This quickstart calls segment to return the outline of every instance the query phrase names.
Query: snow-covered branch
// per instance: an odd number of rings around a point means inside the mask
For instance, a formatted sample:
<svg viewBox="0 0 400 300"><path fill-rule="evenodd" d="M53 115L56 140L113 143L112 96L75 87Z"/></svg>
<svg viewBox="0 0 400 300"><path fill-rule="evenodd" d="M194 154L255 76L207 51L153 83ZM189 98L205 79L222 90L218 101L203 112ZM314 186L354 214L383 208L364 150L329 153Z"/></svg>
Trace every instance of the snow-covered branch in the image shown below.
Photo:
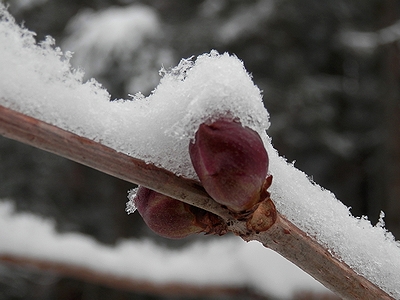
<svg viewBox="0 0 400 300"><path fill-rule="evenodd" d="M250 239L258 240L266 247L275 251L294 263L337 294L343 299L394 299L382 290L365 278L358 274L342 261L338 260L330 251L319 244L312 238L298 228L278 213L278 217L274 225L269 229L257 235L252 236Z"/></svg>
<svg viewBox="0 0 400 300"><path fill-rule="evenodd" d="M132 157L86 138L66 131L54 126L31 117L19 113L0 105L0 134L4 136L59 155L88 166L113 176L136 184L145 186L171 197L176 198L214 213L222 217L227 221L234 221L230 215L206 193L200 184L193 180L183 179L166 170Z"/></svg>
<svg viewBox="0 0 400 300"><path fill-rule="evenodd" d="M61 155L115 176L147 187L214 213L222 218L229 230L247 240L257 240L280 253L345 298L352 299L400 299L400 251L398 243L384 227L383 214L375 227L365 218L355 218L343 204L330 192L322 188L278 154L266 132L269 126L269 115L263 104L260 90L255 86L243 64L237 57L212 51L197 58L183 59L178 66L168 71L162 70L163 76L158 86L148 97L138 94L127 100L110 101L110 95L94 80L84 82L82 72L72 69L69 63L70 53L63 54L51 38L37 45L33 33L17 24L0 3L0 134ZM265 202L255 211L250 229L245 222L237 219L226 209L211 199L200 185L189 156L188 146L200 124L226 115L258 133L269 156L269 171L274 179L269 191L273 202Z"/></svg>
<svg viewBox="0 0 400 300"><path fill-rule="evenodd" d="M131 291L137 293L145 293L155 295L169 296L190 297L196 296L197 297L203 296L203 297L220 295L222 296L244 294L248 295L252 293L247 287L240 287L210 284L204 285L191 284L182 282L158 283L151 280L136 279L128 276L113 274L109 272L103 272L89 268L70 264L67 262L60 262L49 260L43 260L18 256L10 254L0 254L0 262L13 265L23 266L27 268L35 268L43 271L52 272L58 275L73 278L122 290ZM262 299L262 296L257 294L257 299Z"/></svg>
<svg viewBox="0 0 400 300"><path fill-rule="evenodd" d="M106 173L131 182L142 185L203 209L213 212L223 218L230 230L247 241L256 240L260 241L265 247L273 249L308 273L336 293L345 299L394 299L375 285L358 274L343 262L334 257L330 252L276 211L275 206L271 204L255 216L255 224L268 224L269 229L259 232L251 232L245 222L235 219L228 210L217 203L203 190L200 184L194 181L179 177L165 170L113 150L101 144L70 133L51 125L0 106L0 133L5 136L57 154L94 168Z"/></svg>

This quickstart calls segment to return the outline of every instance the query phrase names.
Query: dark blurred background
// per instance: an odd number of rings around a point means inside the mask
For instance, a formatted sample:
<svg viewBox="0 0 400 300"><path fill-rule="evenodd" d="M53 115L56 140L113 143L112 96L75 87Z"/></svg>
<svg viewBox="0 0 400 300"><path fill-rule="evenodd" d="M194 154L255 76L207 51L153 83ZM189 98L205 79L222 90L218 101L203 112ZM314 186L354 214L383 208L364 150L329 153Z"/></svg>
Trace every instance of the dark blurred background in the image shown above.
<svg viewBox="0 0 400 300"><path fill-rule="evenodd" d="M355 216L365 215L375 224L382 209L385 213L386 227L400 238L400 57L400 1L392 0L264 0L239 1L219 0L190 1L180 0L82 0L8 0L9 9L17 21L36 33L38 42L50 35L56 39L57 47L76 52L72 62L84 68L88 78L94 77L105 86L114 98L125 98L140 91L147 96L159 81L158 70L176 65L180 59L208 52L212 49L235 54L242 60L258 86L263 92L265 105L270 113L272 124L268 132L280 154L311 176L315 182L335 193L338 198L347 205ZM169 247L179 247L193 240L169 241L156 237L144 224L138 214L128 215L124 211L127 192L134 185L119 180L56 156L4 138L0 137L0 198L14 199L18 210L25 211L56 219L59 232L78 231L92 236L103 243L112 244L121 237L148 237ZM138 295L117 291L107 290L103 287L9 267L1 267L0 272L0 299L168 299L152 295ZM122 39L114 38L113 23L131 26ZM143 18L142 24L148 24L146 29L129 22L133 18L138 18L138 11ZM29 297L25 292L36 288L40 297ZM38 284L43 278L52 284ZM91 33L97 38L90 40ZM126 43L135 40L136 44Z"/></svg>

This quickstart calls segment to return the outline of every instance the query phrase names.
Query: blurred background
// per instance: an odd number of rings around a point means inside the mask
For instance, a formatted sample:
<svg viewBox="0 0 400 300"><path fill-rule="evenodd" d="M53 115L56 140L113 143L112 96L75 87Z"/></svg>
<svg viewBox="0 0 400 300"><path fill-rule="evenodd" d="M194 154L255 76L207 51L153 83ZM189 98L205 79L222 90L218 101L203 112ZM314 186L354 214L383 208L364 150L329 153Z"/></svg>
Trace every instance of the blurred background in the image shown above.
<svg viewBox="0 0 400 300"><path fill-rule="evenodd" d="M159 84L159 69L175 66L180 59L198 55L214 49L235 54L242 60L257 86L263 91L264 102L270 114L272 124L268 132L281 155L312 177L315 182L335 193L338 199L348 205L355 216L367 216L375 225L382 209L385 213L386 226L398 239L400 235L400 21L400 1L392 0L251 0L245 1L223 0L142 0L8 0L9 10L19 23L36 32L38 42L50 34L62 50L74 52L72 64L84 70L88 79L94 76L116 98L125 98L138 92L148 95ZM56 219L59 232L78 231L90 235L105 244L113 244L121 237L150 238L167 247L180 247L200 237L171 241L157 237L144 224L138 214L128 215L124 212L127 192L134 185L119 180L43 151L0 137L0 199L13 199L18 210ZM62 278L9 266L0 266L0 299L172 299L167 297L128 293L66 278ZM221 299L253 299L250 295L226 296ZM40 296L31 298L33 291ZM308 295L301 299L315 299Z"/></svg>

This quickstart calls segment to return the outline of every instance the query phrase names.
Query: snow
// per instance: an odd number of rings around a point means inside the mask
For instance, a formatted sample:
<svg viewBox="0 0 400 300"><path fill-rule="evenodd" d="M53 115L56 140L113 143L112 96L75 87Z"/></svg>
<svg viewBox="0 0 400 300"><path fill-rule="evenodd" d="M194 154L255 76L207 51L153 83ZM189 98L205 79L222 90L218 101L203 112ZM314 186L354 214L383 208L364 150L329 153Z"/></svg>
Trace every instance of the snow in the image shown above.
<svg viewBox="0 0 400 300"><path fill-rule="evenodd" d="M139 91L148 95L159 82L158 71L161 65L170 66L177 64L170 46L163 42L167 33L161 24L160 17L154 7L134 3L126 6L113 6L97 11L89 9L83 9L68 21L66 28L67 37L61 41L61 48L74 52L71 62L72 66L83 69L85 73L84 80L94 77L102 83L103 79L105 84L111 84L108 88L112 90L119 86L118 92L124 94L134 94ZM109 83L109 74L113 73L113 84Z"/></svg>
<svg viewBox="0 0 400 300"><path fill-rule="evenodd" d="M272 16L275 8L275 0L269 0L267 1L260 1L247 8L242 7L229 18L227 22L223 24L218 30L218 36L219 40L226 44L230 42L235 39L245 38L251 34L252 30L261 26Z"/></svg>
<svg viewBox="0 0 400 300"><path fill-rule="evenodd" d="M135 197L139 188L137 187L133 189L132 188L129 192L128 190L128 201L127 201L125 210L128 215L134 213L137 209L135 202Z"/></svg>
<svg viewBox="0 0 400 300"><path fill-rule="evenodd" d="M367 218L356 218L351 215L349 208L335 198L333 194L314 183L303 173L280 157L270 144L266 144L270 158L270 170L274 177L273 183L270 189L271 196L278 210L301 229L314 238L331 252L335 256L342 260L358 273L362 275L397 299L400 299L400 244L394 240L393 235L385 229L383 219L374 227Z"/></svg>
<svg viewBox="0 0 400 300"><path fill-rule="evenodd" d="M219 239L213 239L206 242L196 242L184 248L177 250L167 249L149 240L120 240L115 247L102 245L89 237L78 233L58 234L54 228L54 222L28 213L15 213L13 205L10 201L0 201L0 255L9 254L22 257L84 267L105 274L137 280L145 280L160 284L177 283L205 286L209 285L240 286L253 288L264 294L280 298L288 299L295 293L301 291L328 292L325 288L297 267L269 249L265 249L262 245L256 242L246 243L232 236Z"/></svg>
<svg viewBox="0 0 400 300"><path fill-rule="evenodd" d="M380 46L392 43L398 42L400 39L400 22L396 22L396 23L376 31L370 32L366 32L358 31L351 29L345 29L339 34L338 39L340 43L344 46L354 50L361 54L371 54Z"/></svg>
<svg viewBox="0 0 400 300"><path fill-rule="evenodd" d="M262 131L268 126L268 114L264 108L259 91L247 73L241 61L227 54L221 55L214 51L197 58L195 64L193 59L182 60L180 64L169 72L162 71L163 76L159 85L148 98L138 94L130 100L119 100L110 102L110 95L94 80L83 82L83 73L71 68L69 60L71 53L63 54L60 49L52 47L54 42L49 38L37 46L32 33L16 25L8 14L3 9L3 20L0 24L0 86L0 104L77 134L103 143L116 150L156 164L174 172L189 177L195 176L187 151L188 139L192 137L198 125L211 115L225 114L228 109L232 115L239 117L243 124ZM237 83L232 88L232 81Z"/></svg>
<svg viewBox="0 0 400 300"><path fill-rule="evenodd" d="M94 80L83 82L82 73L71 68L69 62L70 54L62 55L61 50L54 48L51 39L37 45L31 32L16 25L2 7L2 21L0 25L0 104L78 134L97 141L124 153L155 164L185 177L196 178L188 153L187 147L199 124L205 120L228 114L240 120L242 124L256 130L262 138L270 157L270 172L274 177L270 192L279 212L324 246L334 255L394 297L400 299L400 246L383 227L383 220L374 226L365 218L354 218L347 207L337 200L333 194L314 183L302 172L279 156L266 133L269 125L269 115L263 105L261 93L252 81L242 62L234 56L213 51L195 58L185 59L176 67L169 71L161 70L162 77L158 86L148 98L138 94L129 100L110 101L110 95Z"/></svg>
<svg viewBox="0 0 400 300"><path fill-rule="evenodd" d="M13 0L15 1L11 1L10 8L11 9L14 11L23 11L28 10L37 6L39 6L43 4L49 0Z"/></svg>
<svg viewBox="0 0 400 300"><path fill-rule="evenodd" d="M128 61L131 53L143 45L144 41L157 36L160 31L160 26L158 17L152 9L148 7L140 5L134 5L126 7L112 7L100 12L95 12L91 10L84 10L78 13L68 24L67 31L71 33L67 39L63 42L63 47L76 53L73 58L75 64L84 69L86 73L90 70L91 75L99 74L111 66L113 58L116 57L124 61Z"/></svg>

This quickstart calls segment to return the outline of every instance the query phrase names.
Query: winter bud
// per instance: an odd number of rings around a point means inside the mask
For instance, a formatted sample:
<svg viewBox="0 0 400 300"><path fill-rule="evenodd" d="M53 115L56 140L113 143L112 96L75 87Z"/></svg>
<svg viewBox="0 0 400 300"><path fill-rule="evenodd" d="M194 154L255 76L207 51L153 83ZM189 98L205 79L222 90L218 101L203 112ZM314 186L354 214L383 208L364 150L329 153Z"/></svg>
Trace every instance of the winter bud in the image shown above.
<svg viewBox="0 0 400 300"><path fill-rule="evenodd" d="M149 228L159 235L167 238L176 239L180 239L192 234L203 232L207 234L217 234L222 235L227 233L226 226L219 217L211 213L201 209L164 195L149 189L141 186L137 192L134 201L136 208Z"/></svg>
<svg viewBox="0 0 400 300"><path fill-rule="evenodd" d="M205 123L200 125L196 133L194 142L189 145L189 150L192 163L195 170L201 182L205 189L214 200L236 212L240 212L251 209L260 199L264 183L267 175L269 162L268 155L265 149L262 141L258 133L247 127L244 127L239 123L232 120L221 119L209 124Z"/></svg>

